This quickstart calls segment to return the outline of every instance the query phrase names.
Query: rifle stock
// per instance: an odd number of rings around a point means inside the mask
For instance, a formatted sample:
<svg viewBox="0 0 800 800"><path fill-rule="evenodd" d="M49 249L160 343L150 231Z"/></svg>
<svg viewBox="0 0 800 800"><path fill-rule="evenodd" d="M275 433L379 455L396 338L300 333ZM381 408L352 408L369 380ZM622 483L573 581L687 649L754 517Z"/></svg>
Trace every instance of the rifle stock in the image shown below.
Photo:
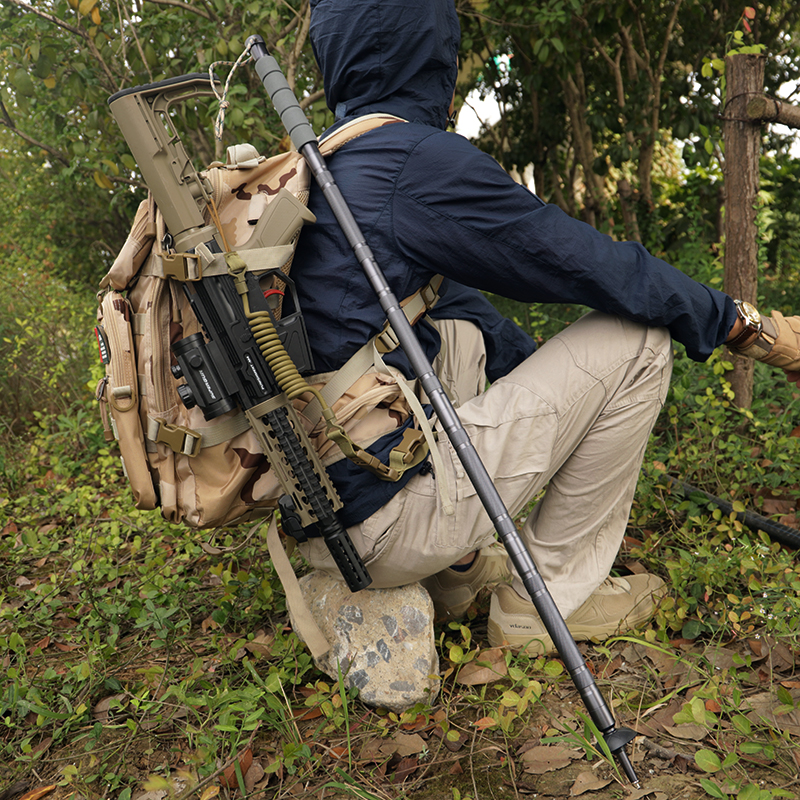
<svg viewBox="0 0 800 800"><path fill-rule="evenodd" d="M120 91L109 98L109 105L169 231L161 247L172 254L165 261L165 274L183 282L183 289L206 335L196 333L172 345L179 365L172 372L186 381L177 388L186 406L197 405L208 420L239 407L246 416L286 496L279 505L285 522L290 522L294 537L303 537L303 528L316 524L350 589L357 592L372 581L335 512L343 506L293 407L279 383L254 334L251 322L255 317L271 326L299 372L314 368L300 311L276 320L254 273L236 269L237 254L224 253L223 236L213 223L205 223L204 212L211 200L211 187L193 167L169 115L174 105L192 98L212 95L209 75L197 73ZM241 250L288 244L305 221L313 221L313 215L288 192L282 191L268 206L265 215ZM202 264L229 264L227 273L202 276ZM285 283L294 297L294 309L299 309L293 282L279 270L267 270Z"/></svg>

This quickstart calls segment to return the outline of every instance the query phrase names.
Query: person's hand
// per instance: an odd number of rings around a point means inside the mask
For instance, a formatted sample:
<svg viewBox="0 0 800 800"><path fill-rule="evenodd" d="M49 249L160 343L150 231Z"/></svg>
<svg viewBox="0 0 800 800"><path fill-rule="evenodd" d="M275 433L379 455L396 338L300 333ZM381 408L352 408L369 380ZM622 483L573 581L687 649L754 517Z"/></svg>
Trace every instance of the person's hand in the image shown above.
<svg viewBox="0 0 800 800"><path fill-rule="evenodd" d="M779 311L774 311L770 317L762 315L762 332L757 335L756 339L744 347L733 349L738 353L761 361L784 370L789 375L797 375L800 380L800 316L784 317Z"/></svg>
<svg viewBox="0 0 800 800"><path fill-rule="evenodd" d="M800 371L786 370L786 376L788 381L796 383L797 387L800 388Z"/></svg>

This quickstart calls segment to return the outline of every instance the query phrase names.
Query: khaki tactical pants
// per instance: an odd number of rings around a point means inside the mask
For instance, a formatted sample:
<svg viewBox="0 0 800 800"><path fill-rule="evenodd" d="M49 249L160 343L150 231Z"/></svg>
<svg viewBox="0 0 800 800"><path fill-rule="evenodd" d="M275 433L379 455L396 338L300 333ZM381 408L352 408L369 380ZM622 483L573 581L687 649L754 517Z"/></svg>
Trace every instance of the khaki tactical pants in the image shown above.
<svg viewBox="0 0 800 800"><path fill-rule="evenodd" d="M482 393L485 356L480 333L473 324L461 321L436 322L447 346L434 366L456 405L463 424L511 514L518 515L542 489L547 488L522 527L521 536L564 617L575 611L608 576L623 537L648 436L667 394L673 360L669 332L592 312L553 338L507 376ZM462 557L494 541L492 524L443 431L438 442L446 474L416 475L390 502L368 519L348 531L372 575L374 588L397 586L413 582L444 569ZM318 539L300 547L313 566L340 576L322 541ZM436 484L446 480L456 511L451 515L445 514ZM515 577L515 590L528 596L520 580Z"/></svg>

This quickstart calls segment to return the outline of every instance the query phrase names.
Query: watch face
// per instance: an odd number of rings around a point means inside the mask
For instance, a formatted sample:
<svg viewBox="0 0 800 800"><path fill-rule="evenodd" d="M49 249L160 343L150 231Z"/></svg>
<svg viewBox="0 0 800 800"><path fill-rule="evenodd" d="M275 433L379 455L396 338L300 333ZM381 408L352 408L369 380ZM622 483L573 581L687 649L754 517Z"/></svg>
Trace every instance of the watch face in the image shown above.
<svg viewBox="0 0 800 800"><path fill-rule="evenodd" d="M745 301L740 301L738 304L743 317L750 324L756 326L760 324L761 320L760 314L756 308L751 304Z"/></svg>

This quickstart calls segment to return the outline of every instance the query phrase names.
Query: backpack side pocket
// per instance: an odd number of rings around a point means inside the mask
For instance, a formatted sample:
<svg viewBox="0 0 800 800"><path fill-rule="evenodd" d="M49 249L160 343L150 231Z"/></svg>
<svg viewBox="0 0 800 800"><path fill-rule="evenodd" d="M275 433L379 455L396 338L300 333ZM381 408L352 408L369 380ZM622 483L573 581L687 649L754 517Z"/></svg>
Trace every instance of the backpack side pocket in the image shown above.
<svg viewBox="0 0 800 800"><path fill-rule="evenodd" d="M131 324L132 311L128 302L119 292L110 291L102 298L98 317L106 336L109 359L106 366L108 380L104 388L105 399L108 403L114 433L119 445L123 467L130 483L136 507L142 509L155 509L158 505L158 498L153 483L147 460L145 441L139 410L139 393L133 332Z"/></svg>

